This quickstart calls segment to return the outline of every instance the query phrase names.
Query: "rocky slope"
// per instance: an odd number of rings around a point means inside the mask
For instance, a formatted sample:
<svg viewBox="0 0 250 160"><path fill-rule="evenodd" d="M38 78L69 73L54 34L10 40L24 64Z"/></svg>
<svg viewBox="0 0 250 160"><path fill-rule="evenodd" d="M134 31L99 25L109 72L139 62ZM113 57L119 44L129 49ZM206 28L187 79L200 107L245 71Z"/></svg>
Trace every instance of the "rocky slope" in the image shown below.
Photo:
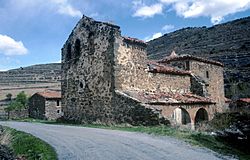
<svg viewBox="0 0 250 160"><path fill-rule="evenodd" d="M250 31L250 17L240 19L236 20L226 23L213 26L208 28L206 27L190 28L190 27L179 30L165 35L149 42L148 51L149 58L154 59L160 59L170 54L174 50L179 54L189 54L201 57L204 57L212 59L223 62L225 65L225 81L226 95L231 98L246 97L250 97Z"/></svg>

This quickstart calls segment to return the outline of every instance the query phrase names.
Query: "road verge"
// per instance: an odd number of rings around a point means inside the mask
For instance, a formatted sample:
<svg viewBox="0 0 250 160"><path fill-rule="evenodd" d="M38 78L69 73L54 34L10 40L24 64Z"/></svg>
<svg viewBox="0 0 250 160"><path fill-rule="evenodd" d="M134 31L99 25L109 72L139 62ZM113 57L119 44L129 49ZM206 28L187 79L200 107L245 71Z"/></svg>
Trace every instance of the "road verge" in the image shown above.
<svg viewBox="0 0 250 160"><path fill-rule="evenodd" d="M47 143L38 138L33 136L30 134L19 131L16 130L11 128L5 127L1 127L1 135L0 133L1 144L8 147L8 149L12 151L17 159L26 160L32 160L36 159L43 160L57 160L57 155L53 147L52 147Z"/></svg>

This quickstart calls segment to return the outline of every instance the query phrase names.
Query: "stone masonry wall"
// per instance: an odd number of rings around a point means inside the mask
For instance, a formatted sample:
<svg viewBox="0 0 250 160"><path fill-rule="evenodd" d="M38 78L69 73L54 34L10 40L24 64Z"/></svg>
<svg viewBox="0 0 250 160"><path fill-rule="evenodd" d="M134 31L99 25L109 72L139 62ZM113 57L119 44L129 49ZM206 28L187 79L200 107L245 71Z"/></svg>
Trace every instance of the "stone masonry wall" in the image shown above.
<svg viewBox="0 0 250 160"><path fill-rule="evenodd" d="M55 120L61 117L62 116L61 105L61 100L59 99L46 99L45 106L45 115L46 119L51 120ZM58 100L59 102L59 106L57 106L58 101L57 103Z"/></svg>
<svg viewBox="0 0 250 160"><path fill-rule="evenodd" d="M72 32L69 38L62 49L62 109L64 113L64 118L68 120L83 123L96 123L100 122L104 123L108 123L113 120L111 101L114 93L114 79L113 75L114 71L113 67L114 47L115 36L120 34L119 27L110 24L98 22L88 17L83 17L78 23Z"/></svg>
<svg viewBox="0 0 250 160"><path fill-rule="evenodd" d="M190 68L193 74L194 74L200 77L204 80L205 80L207 93L210 98L214 101L216 102L217 110L218 111L220 112L223 111L223 107L225 106L224 89L223 67L215 65L205 63L196 61L191 61L190 64Z"/></svg>
<svg viewBox="0 0 250 160"><path fill-rule="evenodd" d="M45 119L45 100L42 96L35 94L29 99L28 105L29 107L29 115L31 118L40 119Z"/></svg>
<svg viewBox="0 0 250 160"><path fill-rule="evenodd" d="M154 91L165 92L173 91L184 92L189 92L191 84L190 76L180 75L167 74L153 73L149 73L147 70L147 55L144 47L140 45L136 44L128 44L124 42L120 39L117 39L117 43L121 45L117 46L117 52L115 55L115 81L116 89L125 91L128 90Z"/></svg>
<svg viewBox="0 0 250 160"><path fill-rule="evenodd" d="M113 102L115 119L115 123L128 123L134 125L149 125L170 124L168 120L165 119L161 116L160 112L155 109L150 108L143 105L138 101L137 100L122 93L116 92L115 97L114 95Z"/></svg>
<svg viewBox="0 0 250 160"><path fill-rule="evenodd" d="M10 111L8 114L8 118L11 119L17 119L28 118L29 117L28 110L29 109L24 108L26 109L16 110Z"/></svg>
<svg viewBox="0 0 250 160"><path fill-rule="evenodd" d="M213 118L214 114L216 111L217 110L215 105L213 104L173 104L169 105L168 104L164 105L152 105L149 107L154 108L160 112L162 116L169 120L169 121L172 125L176 125L176 121L173 116L175 109L180 108L184 109L189 114L191 121L192 125L196 124L195 123L195 118L197 115L197 111L202 108L204 108L207 112L208 116L208 120L210 120Z"/></svg>

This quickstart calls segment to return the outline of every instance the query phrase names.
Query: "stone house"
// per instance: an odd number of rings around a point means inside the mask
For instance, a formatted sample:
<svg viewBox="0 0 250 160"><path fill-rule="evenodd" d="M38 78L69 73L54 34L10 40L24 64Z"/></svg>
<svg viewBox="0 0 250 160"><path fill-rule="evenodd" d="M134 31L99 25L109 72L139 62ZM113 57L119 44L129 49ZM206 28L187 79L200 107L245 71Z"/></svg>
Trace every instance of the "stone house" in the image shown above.
<svg viewBox="0 0 250 160"><path fill-rule="evenodd" d="M62 49L62 109L66 120L74 121L82 123L128 123L134 125L153 125L162 123L164 124L169 123L178 125L189 124L193 127L201 121L210 120L216 112L222 112L225 101L224 95L223 64L218 62L188 55L179 56L174 53L167 57L161 60L148 60L147 55L147 44L140 40L121 36L120 27L115 25L103 22L99 22L87 17L83 16L74 29L67 40Z"/></svg>
<svg viewBox="0 0 250 160"><path fill-rule="evenodd" d="M29 116L32 118L38 119L55 120L61 117L62 116L61 105L61 92L55 91L46 91L42 92L38 92L31 96L28 103L29 109Z"/></svg>

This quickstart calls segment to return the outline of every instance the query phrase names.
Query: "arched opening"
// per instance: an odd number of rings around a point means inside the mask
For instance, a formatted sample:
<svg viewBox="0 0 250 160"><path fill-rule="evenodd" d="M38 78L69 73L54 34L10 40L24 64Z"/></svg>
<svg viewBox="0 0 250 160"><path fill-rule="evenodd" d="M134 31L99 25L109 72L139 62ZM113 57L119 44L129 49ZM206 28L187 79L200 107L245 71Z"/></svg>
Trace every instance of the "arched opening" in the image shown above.
<svg viewBox="0 0 250 160"><path fill-rule="evenodd" d="M75 42L75 47L74 51L75 53L75 57L79 57L80 56L81 48L81 44L79 39L78 38Z"/></svg>
<svg viewBox="0 0 250 160"><path fill-rule="evenodd" d="M204 108L200 108L196 113L195 120L195 124L197 124L203 121L208 121L208 113Z"/></svg>
<svg viewBox="0 0 250 160"><path fill-rule="evenodd" d="M189 114L184 108L178 107L180 108L176 108L173 113L173 117L177 124L184 125L191 123L191 119Z"/></svg>
<svg viewBox="0 0 250 160"><path fill-rule="evenodd" d="M72 58L71 53L71 44L68 44L67 47L66 62L67 61L71 60L71 56Z"/></svg>

